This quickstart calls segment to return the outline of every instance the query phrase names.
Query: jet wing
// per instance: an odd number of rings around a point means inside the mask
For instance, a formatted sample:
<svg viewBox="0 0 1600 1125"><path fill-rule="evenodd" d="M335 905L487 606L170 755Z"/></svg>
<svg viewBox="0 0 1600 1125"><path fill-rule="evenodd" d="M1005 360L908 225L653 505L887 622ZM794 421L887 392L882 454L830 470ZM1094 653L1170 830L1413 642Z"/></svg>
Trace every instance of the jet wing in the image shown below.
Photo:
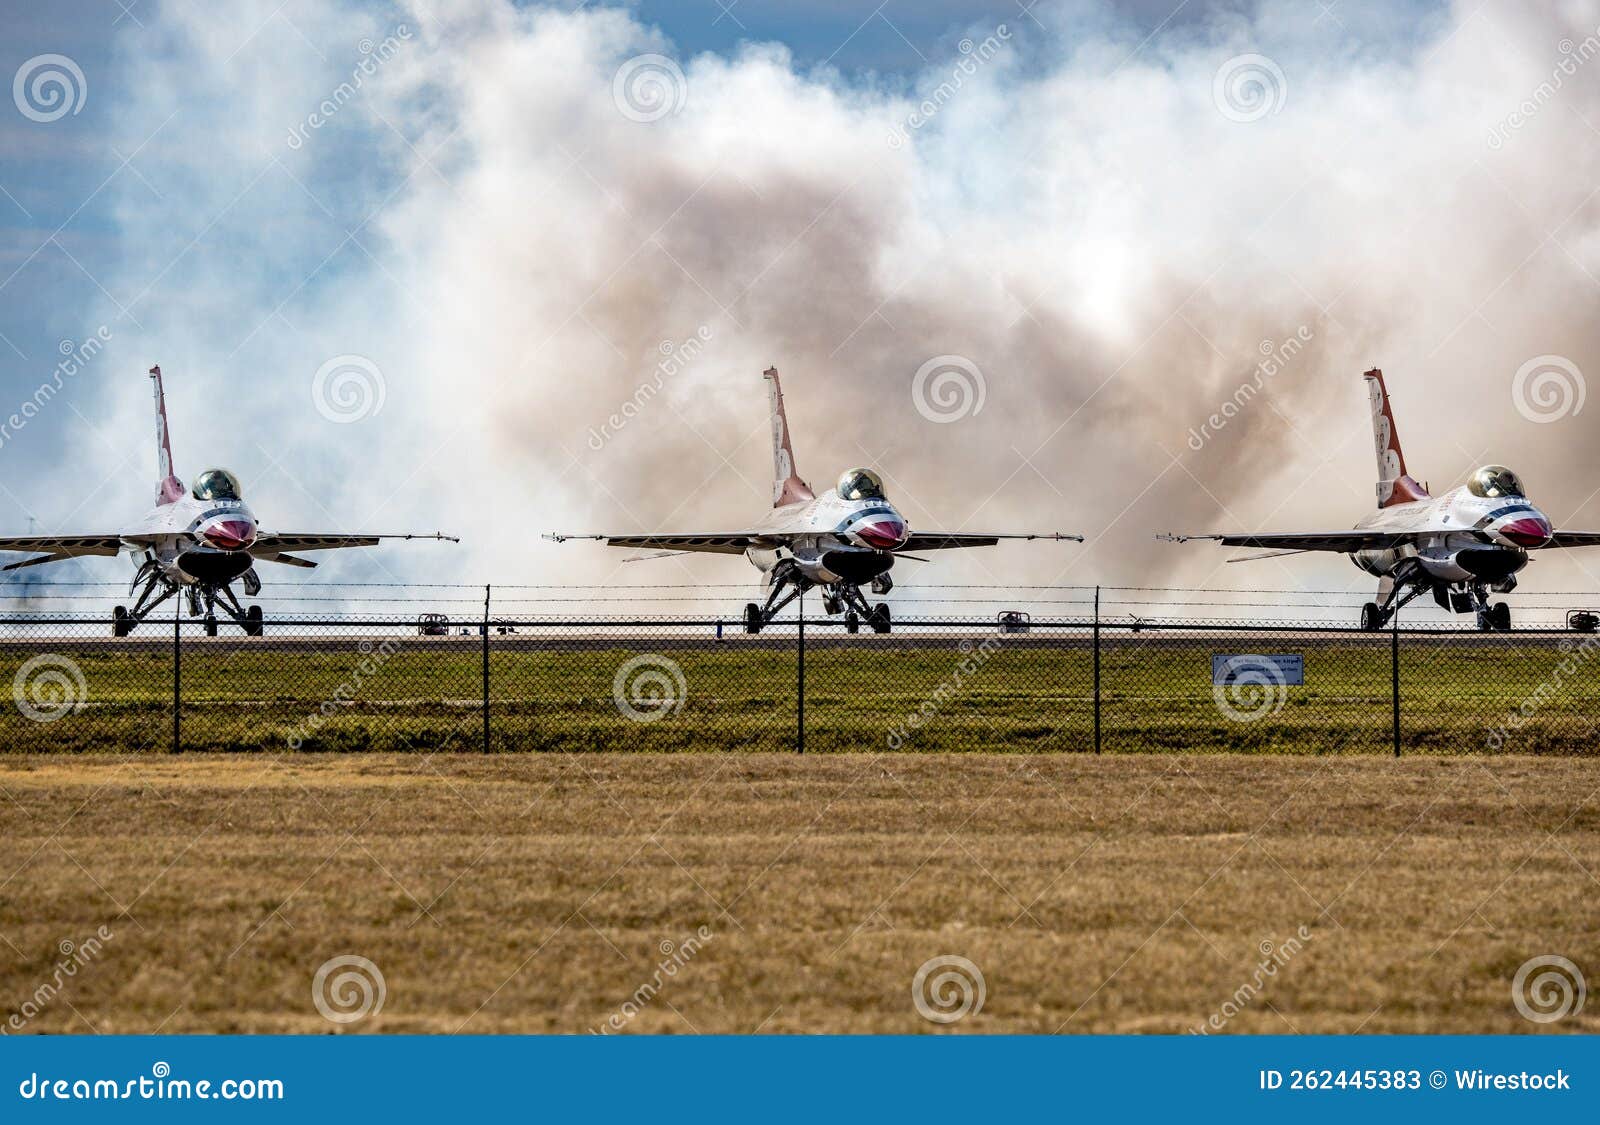
<svg viewBox="0 0 1600 1125"><path fill-rule="evenodd" d="M315 562L294 557L290 552L324 550L373 546L386 539L437 539L458 543L458 538L439 533L356 535L333 534L273 533L261 532L257 536L246 552L253 558L304 567L315 567Z"/></svg>
<svg viewBox="0 0 1600 1125"><path fill-rule="evenodd" d="M1156 538L1167 541L1214 540L1227 547L1248 547L1268 550L1319 551L1346 553L1369 549L1385 549L1394 547L1416 538L1418 533L1356 529L1304 533L1215 534L1191 535L1162 534Z"/></svg>
<svg viewBox="0 0 1600 1125"><path fill-rule="evenodd" d="M691 552L739 554L752 547L763 545L768 541L755 533L657 534L616 536L603 534L566 534L550 533L543 537L558 543L572 539L603 540L606 545L669 552Z"/></svg>
<svg viewBox="0 0 1600 1125"><path fill-rule="evenodd" d="M22 551L41 552L36 557L9 564L0 569L11 570L83 556L114 556L119 553L123 540L120 535L113 535L28 536L0 537L0 551Z"/></svg>
<svg viewBox="0 0 1600 1125"><path fill-rule="evenodd" d="M1545 543L1542 549L1591 546L1600 546L1600 532L1590 532L1563 530L1552 531L1552 536L1549 542Z"/></svg>
<svg viewBox="0 0 1600 1125"><path fill-rule="evenodd" d="M1058 533L967 533L915 532L895 551L919 551L994 546L1001 540L1030 540L1083 541L1083 536Z"/></svg>

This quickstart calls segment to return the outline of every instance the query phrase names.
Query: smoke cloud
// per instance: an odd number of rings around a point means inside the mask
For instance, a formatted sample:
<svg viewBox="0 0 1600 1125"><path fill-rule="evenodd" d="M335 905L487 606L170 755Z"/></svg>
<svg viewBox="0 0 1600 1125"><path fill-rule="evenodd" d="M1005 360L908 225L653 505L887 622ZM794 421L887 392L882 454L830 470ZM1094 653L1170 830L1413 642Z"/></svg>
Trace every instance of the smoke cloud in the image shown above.
<svg viewBox="0 0 1600 1125"><path fill-rule="evenodd" d="M1534 421L1514 396L1517 371L1536 356L1563 356L1581 376L1600 377L1593 309L1600 266L1600 12L1595 4L1462 4L1406 25L1384 7L1339 6L1340 23L1294 3L1220 14L1144 38L1106 5L1037 3L1027 15L966 29L908 85L797 65L781 45L689 57L623 10L562 11L481 0L380 11L328 4L164 6L122 74L119 147L152 182L117 179L125 271L107 287L140 323L118 325L118 364L163 362L180 472L215 458L242 472L261 516L279 527L454 531L466 541L329 564L324 574L519 582L753 582L743 560L697 557L628 564L598 545L545 543L540 531L733 531L770 502L764 367L783 371L800 472L820 489L852 464L878 466L915 528L1081 531L1088 545L1020 544L899 568L900 581L1364 588L1372 581L1341 560L1308 557L1227 567L1215 546L1154 544L1153 531L1345 528L1372 506L1374 471L1361 371L1384 367L1412 473L1442 489L1487 459L1514 464L1559 523L1600 529L1600 459L1588 409ZM335 420L312 393L319 368L353 354L377 369L383 403L366 411L359 378ZM144 433L145 387L127 386L103 403L113 433ZM1600 558L1539 561L1528 583L1594 585Z"/></svg>

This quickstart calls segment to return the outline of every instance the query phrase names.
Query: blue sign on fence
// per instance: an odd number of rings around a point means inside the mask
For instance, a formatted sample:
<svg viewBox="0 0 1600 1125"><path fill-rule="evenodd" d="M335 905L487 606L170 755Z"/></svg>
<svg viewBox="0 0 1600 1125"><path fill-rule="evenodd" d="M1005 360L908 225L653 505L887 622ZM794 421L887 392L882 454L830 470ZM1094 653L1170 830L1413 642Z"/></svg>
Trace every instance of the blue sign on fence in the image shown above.
<svg viewBox="0 0 1600 1125"><path fill-rule="evenodd" d="M1276 654L1212 654L1212 679L1215 686L1230 686L1243 683L1255 683L1273 685L1304 685L1304 661L1301 653L1280 653Z"/></svg>

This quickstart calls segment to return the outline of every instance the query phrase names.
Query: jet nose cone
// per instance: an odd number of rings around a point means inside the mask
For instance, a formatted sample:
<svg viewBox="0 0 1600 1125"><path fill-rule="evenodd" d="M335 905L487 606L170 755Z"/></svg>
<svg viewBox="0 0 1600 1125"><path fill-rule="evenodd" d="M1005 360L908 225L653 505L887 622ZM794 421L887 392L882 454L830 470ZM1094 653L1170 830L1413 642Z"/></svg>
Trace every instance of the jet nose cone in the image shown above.
<svg viewBox="0 0 1600 1125"><path fill-rule="evenodd" d="M236 551L247 548L255 540L256 528L252 521L241 519L227 519L217 521L203 529L201 536L207 545L221 550Z"/></svg>
<svg viewBox="0 0 1600 1125"><path fill-rule="evenodd" d="M1552 528L1549 522L1541 516L1524 515L1506 522L1497 529L1499 535L1509 542L1519 547L1526 548L1541 547L1551 539Z"/></svg>
<svg viewBox="0 0 1600 1125"><path fill-rule="evenodd" d="M869 546L878 550L889 550L898 546L907 539L907 528L903 521L890 517L879 517L870 522L862 525L856 529L856 535Z"/></svg>

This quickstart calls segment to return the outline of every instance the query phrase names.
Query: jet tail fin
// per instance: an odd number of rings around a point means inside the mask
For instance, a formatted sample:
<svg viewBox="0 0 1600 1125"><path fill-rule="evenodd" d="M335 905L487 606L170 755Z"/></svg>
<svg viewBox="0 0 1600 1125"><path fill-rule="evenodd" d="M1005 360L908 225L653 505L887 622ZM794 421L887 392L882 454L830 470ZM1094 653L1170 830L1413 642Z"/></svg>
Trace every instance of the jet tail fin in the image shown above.
<svg viewBox="0 0 1600 1125"><path fill-rule="evenodd" d="M792 448L777 368L771 367L763 373L769 385L774 463L773 507L813 499L814 494L809 485L796 475Z"/></svg>
<svg viewBox="0 0 1600 1125"><path fill-rule="evenodd" d="M1429 498L1426 487L1408 475L1381 369L1375 368L1363 373L1368 385L1378 476L1376 490L1378 508Z"/></svg>
<svg viewBox="0 0 1600 1125"><path fill-rule="evenodd" d="M153 366L148 373L153 381L157 428L158 458L158 470L159 478L157 504L163 505L172 503L183 496L185 490L183 484L175 475L173 471L162 377L159 366Z"/></svg>

